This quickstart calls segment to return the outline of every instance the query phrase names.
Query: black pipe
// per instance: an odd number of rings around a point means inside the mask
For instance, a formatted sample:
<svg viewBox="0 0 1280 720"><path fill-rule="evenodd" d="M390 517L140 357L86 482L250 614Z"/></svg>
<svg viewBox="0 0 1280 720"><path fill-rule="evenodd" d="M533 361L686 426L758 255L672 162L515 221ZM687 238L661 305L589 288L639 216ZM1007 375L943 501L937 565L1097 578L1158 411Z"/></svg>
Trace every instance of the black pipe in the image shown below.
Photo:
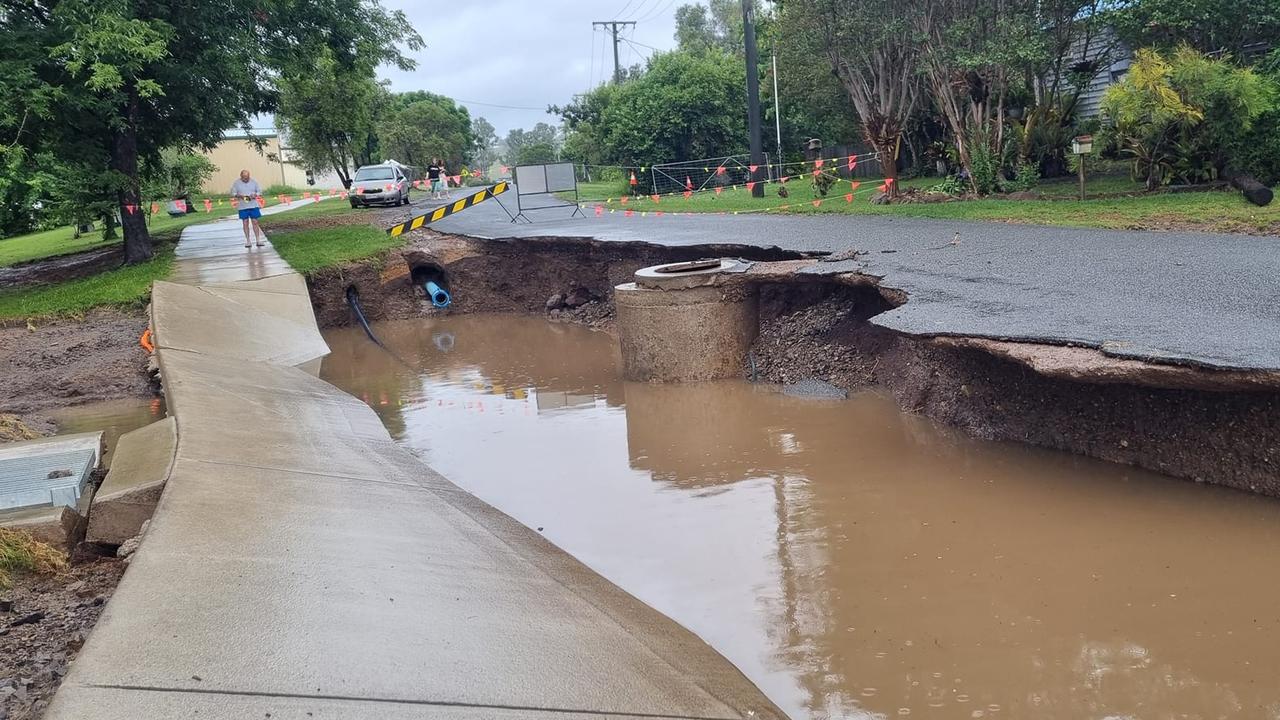
<svg viewBox="0 0 1280 720"><path fill-rule="evenodd" d="M376 337L365 317L360 304L358 291L354 285L347 287L346 294L346 298L355 316L363 328L369 339L376 344L385 349L386 346Z"/></svg>

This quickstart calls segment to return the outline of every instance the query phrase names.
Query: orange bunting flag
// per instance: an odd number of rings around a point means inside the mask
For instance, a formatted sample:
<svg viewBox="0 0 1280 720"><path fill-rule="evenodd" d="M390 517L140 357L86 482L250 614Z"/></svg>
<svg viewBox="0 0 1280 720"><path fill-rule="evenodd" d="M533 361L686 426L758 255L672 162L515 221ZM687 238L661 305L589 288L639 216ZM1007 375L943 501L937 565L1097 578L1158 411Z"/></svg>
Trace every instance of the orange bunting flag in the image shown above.
<svg viewBox="0 0 1280 720"><path fill-rule="evenodd" d="M125 206L128 213L132 215L136 212L137 206L134 204L126 204Z"/></svg>
<svg viewBox="0 0 1280 720"><path fill-rule="evenodd" d="M812 173L815 178L819 177L822 173L820 170L816 170Z"/></svg>
<svg viewBox="0 0 1280 720"><path fill-rule="evenodd" d="M716 174L718 175L722 175L726 173L726 168L722 165L717 168Z"/></svg>
<svg viewBox="0 0 1280 720"><path fill-rule="evenodd" d="M749 165L749 172L753 174L753 176L756 172L759 166L757 165Z"/></svg>
<svg viewBox="0 0 1280 720"><path fill-rule="evenodd" d="M825 162L822 158L817 158L814 164L816 170L822 168Z"/></svg>
<svg viewBox="0 0 1280 720"><path fill-rule="evenodd" d="M455 185L461 186L461 175L455 175L450 178Z"/></svg>
<svg viewBox="0 0 1280 720"><path fill-rule="evenodd" d="M851 203L853 200L853 193L848 193L844 196L847 203Z"/></svg>
<svg viewBox="0 0 1280 720"><path fill-rule="evenodd" d="M886 178L885 180L885 184L891 186L895 183L895 179L893 178Z"/></svg>
<svg viewBox="0 0 1280 720"><path fill-rule="evenodd" d="M622 196L620 199L621 204L627 204L629 200L629 196Z"/></svg>
<svg viewBox="0 0 1280 720"><path fill-rule="evenodd" d="M690 177L687 174L685 186L686 190L693 190L693 184Z"/></svg>
<svg viewBox="0 0 1280 720"><path fill-rule="evenodd" d="M206 212L211 212L212 208L212 204L211 200L206 198L203 202L204 202Z"/></svg>
<svg viewBox="0 0 1280 720"><path fill-rule="evenodd" d="M603 206L597 205L595 208L595 217L602 217L604 209Z"/></svg>
<svg viewBox="0 0 1280 720"><path fill-rule="evenodd" d="M820 199L816 199L812 201L812 203L815 208L820 207L822 200Z"/></svg>
<svg viewBox="0 0 1280 720"><path fill-rule="evenodd" d="M878 191L879 189L879 192L883 193L887 192L889 187L887 183L879 186Z"/></svg>
<svg viewBox="0 0 1280 720"><path fill-rule="evenodd" d="M634 211L630 209L627 209L624 213L626 217L633 217L634 213Z"/></svg>
<svg viewBox="0 0 1280 720"><path fill-rule="evenodd" d="M782 176L780 179L780 183L784 184L789 180L791 179L790 176Z"/></svg>
<svg viewBox="0 0 1280 720"><path fill-rule="evenodd" d="M684 191L683 196L687 199L691 198L693 194L693 192L689 190L685 190L687 191Z"/></svg>
<svg viewBox="0 0 1280 720"><path fill-rule="evenodd" d="M261 196L257 196L256 200L260 208L264 208L266 204L265 199Z"/></svg>
<svg viewBox="0 0 1280 720"><path fill-rule="evenodd" d="M633 170L630 176L629 184L634 187L634 186L638 185L638 181Z"/></svg>
<svg viewBox="0 0 1280 720"><path fill-rule="evenodd" d="M715 193L716 195L720 195L723 191L723 187L719 186L718 185L715 189Z"/></svg>
<svg viewBox="0 0 1280 720"><path fill-rule="evenodd" d="M748 182L747 184L746 182L746 187L749 191L753 191L756 184L755 182Z"/></svg>
<svg viewBox="0 0 1280 720"><path fill-rule="evenodd" d="M651 197L652 201L656 204L660 203L660 196L656 194L652 194Z"/></svg>
<svg viewBox="0 0 1280 720"><path fill-rule="evenodd" d="M178 210L184 213L187 211L187 203L183 200L177 200L176 203Z"/></svg>
<svg viewBox="0 0 1280 720"><path fill-rule="evenodd" d="M856 191L860 185L860 182L856 181L851 181L851 190Z"/></svg>
<svg viewBox="0 0 1280 720"><path fill-rule="evenodd" d="M153 202L151 205L151 214L157 214L159 211L159 204Z"/></svg>
<svg viewBox="0 0 1280 720"><path fill-rule="evenodd" d="M850 173L856 168L857 162L856 156L850 156L847 163L847 168Z"/></svg>

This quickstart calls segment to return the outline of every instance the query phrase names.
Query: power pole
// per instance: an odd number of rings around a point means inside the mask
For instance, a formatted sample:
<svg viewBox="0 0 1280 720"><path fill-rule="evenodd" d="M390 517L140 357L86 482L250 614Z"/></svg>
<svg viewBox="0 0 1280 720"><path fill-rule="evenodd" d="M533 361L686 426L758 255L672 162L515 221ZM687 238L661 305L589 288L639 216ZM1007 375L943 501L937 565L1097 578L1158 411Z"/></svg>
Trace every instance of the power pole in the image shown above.
<svg viewBox="0 0 1280 720"><path fill-rule="evenodd" d="M614 73L614 84L621 84L621 73L619 57L619 27L632 26L636 25L636 21L597 21L593 23L593 28L599 26L605 27L609 28L612 34L613 42L613 51L615 68Z"/></svg>
<svg viewBox="0 0 1280 720"><path fill-rule="evenodd" d="M762 134L760 111L759 85L754 15L754 0L742 0L742 9L744 25L745 54L746 62L750 163L756 170L750 173L750 180L754 183L752 187L752 197L762 198L765 194L763 184L760 180L763 161Z"/></svg>

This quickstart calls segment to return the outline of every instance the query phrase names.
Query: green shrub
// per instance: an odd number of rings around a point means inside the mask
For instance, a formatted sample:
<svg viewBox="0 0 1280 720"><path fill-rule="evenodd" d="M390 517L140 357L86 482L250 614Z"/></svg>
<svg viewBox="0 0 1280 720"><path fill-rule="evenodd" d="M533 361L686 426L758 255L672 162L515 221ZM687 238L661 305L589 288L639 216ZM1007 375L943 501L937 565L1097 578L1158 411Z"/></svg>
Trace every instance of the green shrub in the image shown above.
<svg viewBox="0 0 1280 720"><path fill-rule="evenodd" d="M946 177L940 182L930 188L930 192L943 193L951 195L963 195L971 189L970 185L964 180L957 175L951 175Z"/></svg>
<svg viewBox="0 0 1280 720"><path fill-rule="evenodd" d="M1040 181L1039 162L1024 161L1018 164L1012 180L1005 180L1001 182L1001 188L1006 192L1014 192L1027 191L1038 185Z"/></svg>

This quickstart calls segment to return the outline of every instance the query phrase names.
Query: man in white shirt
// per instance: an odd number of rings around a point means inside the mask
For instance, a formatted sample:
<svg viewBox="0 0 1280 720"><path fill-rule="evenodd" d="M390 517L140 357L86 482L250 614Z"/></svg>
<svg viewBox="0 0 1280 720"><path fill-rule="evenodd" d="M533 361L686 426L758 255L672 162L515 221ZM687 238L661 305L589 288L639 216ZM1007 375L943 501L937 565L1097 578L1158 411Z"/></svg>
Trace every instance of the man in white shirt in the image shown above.
<svg viewBox="0 0 1280 720"><path fill-rule="evenodd" d="M246 248L251 248L250 228L252 224L253 235L259 248L264 246L262 240L264 234L260 227L259 220L261 213L258 199L261 194L261 189L257 181L251 179L249 170L245 169L240 172L239 177L231 186L230 194L242 222Z"/></svg>

